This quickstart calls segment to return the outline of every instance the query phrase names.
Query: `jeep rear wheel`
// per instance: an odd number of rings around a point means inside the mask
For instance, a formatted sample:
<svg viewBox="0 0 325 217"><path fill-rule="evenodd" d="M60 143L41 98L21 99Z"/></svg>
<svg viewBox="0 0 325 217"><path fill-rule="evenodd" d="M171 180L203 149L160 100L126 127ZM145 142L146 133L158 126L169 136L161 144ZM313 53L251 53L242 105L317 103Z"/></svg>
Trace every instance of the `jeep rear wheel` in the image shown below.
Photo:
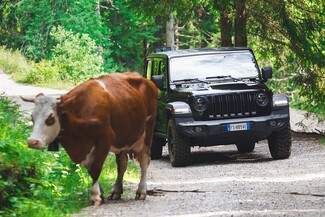
<svg viewBox="0 0 325 217"><path fill-rule="evenodd" d="M241 143L236 143L237 150L241 153L249 153L254 151L255 147L255 142L239 142Z"/></svg>
<svg viewBox="0 0 325 217"><path fill-rule="evenodd" d="M166 144L166 139L156 137L155 135L153 138L153 141L151 147L151 159L154 160L161 159L162 155L163 146Z"/></svg>
<svg viewBox="0 0 325 217"><path fill-rule="evenodd" d="M289 157L291 153L291 144L292 146L291 137L291 131L290 124L289 124L283 129L278 131L274 131L268 138L268 143L270 152L273 159L284 159L289 158Z"/></svg>
<svg viewBox="0 0 325 217"><path fill-rule="evenodd" d="M168 136L168 146L169 158L172 165L172 166L177 167L186 166L189 164L190 160L190 148L189 139L184 137L177 132L176 129L176 125L174 121L173 120L169 120L168 125L168 132L167 130Z"/></svg>

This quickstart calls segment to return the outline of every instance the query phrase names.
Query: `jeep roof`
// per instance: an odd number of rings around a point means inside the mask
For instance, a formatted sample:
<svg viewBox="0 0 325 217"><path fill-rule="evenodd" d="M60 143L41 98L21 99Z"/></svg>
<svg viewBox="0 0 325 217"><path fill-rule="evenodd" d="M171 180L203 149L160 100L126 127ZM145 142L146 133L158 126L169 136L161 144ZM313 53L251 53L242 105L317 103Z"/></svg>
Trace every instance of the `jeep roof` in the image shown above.
<svg viewBox="0 0 325 217"><path fill-rule="evenodd" d="M253 52L250 48L242 47L225 47L221 48L208 48L192 49L188 49L172 51L163 51L149 54L149 57L160 56L167 56L170 58L175 57L188 56L198 54L202 54L217 53L227 51L227 52L240 51L247 51L253 54Z"/></svg>

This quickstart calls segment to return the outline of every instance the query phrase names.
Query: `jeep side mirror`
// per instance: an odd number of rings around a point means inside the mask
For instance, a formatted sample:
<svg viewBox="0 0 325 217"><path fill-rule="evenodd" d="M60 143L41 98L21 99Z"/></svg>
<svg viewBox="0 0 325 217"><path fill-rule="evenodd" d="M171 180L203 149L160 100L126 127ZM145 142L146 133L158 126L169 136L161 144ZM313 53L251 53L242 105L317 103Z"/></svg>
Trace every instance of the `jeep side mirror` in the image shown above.
<svg viewBox="0 0 325 217"><path fill-rule="evenodd" d="M155 85L156 85L158 89L162 89L164 86L164 79L163 75L153 75L151 79Z"/></svg>
<svg viewBox="0 0 325 217"><path fill-rule="evenodd" d="M272 78L272 67L263 67L262 70L262 78L265 83L268 79Z"/></svg>

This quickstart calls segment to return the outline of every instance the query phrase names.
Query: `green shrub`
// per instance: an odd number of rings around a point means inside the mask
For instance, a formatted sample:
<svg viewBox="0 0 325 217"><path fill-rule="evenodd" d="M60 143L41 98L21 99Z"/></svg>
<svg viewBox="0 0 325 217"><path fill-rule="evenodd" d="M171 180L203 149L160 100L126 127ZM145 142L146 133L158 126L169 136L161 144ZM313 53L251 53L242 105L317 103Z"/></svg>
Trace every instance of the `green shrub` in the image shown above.
<svg viewBox="0 0 325 217"><path fill-rule="evenodd" d="M21 52L17 50L6 49L4 46L0 46L0 68L8 74L11 74L17 79L23 78L29 71L32 67L31 62L27 60Z"/></svg>
<svg viewBox="0 0 325 217"><path fill-rule="evenodd" d="M26 217L43 216L51 217L64 216L77 211L89 205L90 186L93 184L87 171L72 162L63 148L58 152L52 152L29 149L26 144L26 140L30 133L31 127L29 123L24 116L19 110L19 106L4 96L0 94L0 195L0 216L22 216ZM105 164L101 178L101 182L106 193L112 188L116 175L115 155L110 155ZM125 180L131 180L138 179L138 167L129 161L129 167L125 175Z"/></svg>
<svg viewBox="0 0 325 217"><path fill-rule="evenodd" d="M68 213L79 209L84 206L88 205L89 189L91 185L89 177L86 171L73 163L71 161L64 150L54 153L34 150L27 148L26 141L31 129L25 120L21 118L22 114L18 111L18 105L14 103L4 96L1 96L0 103L0 201L0 215L9 216L51 216L50 213L54 216L62 216Z"/></svg>
<svg viewBox="0 0 325 217"><path fill-rule="evenodd" d="M24 81L28 83L35 84L42 84L52 82L57 82L60 78L59 74L60 68L56 65L53 64L53 61L49 60L43 60L38 63L34 63L32 68L26 76L25 80Z"/></svg>
<svg viewBox="0 0 325 217"><path fill-rule="evenodd" d="M91 77L96 77L101 74L103 74L103 59L100 54L96 45L95 41L90 38L87 34L75 34L71 31L65 31L61 26L53 28L50 35L57 42L56 46L52 50L52 59L55 65L57 65L60 69L60 76L62 80L70 80L76 83L82 82Z"/></svg>

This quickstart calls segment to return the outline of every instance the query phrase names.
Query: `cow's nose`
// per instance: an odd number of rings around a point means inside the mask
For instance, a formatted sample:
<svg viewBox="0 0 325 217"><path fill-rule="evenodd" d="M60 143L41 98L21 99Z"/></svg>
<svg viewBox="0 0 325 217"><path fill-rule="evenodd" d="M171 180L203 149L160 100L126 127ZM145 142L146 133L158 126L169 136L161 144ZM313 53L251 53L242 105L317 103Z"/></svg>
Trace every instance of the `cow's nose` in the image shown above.
<svg viewBox="0 0 325 217"><path fill-rule="evenodd" d="M39 142L38 140L34 139L28 139L28 146L31 148L36 148Z"/></svg>

